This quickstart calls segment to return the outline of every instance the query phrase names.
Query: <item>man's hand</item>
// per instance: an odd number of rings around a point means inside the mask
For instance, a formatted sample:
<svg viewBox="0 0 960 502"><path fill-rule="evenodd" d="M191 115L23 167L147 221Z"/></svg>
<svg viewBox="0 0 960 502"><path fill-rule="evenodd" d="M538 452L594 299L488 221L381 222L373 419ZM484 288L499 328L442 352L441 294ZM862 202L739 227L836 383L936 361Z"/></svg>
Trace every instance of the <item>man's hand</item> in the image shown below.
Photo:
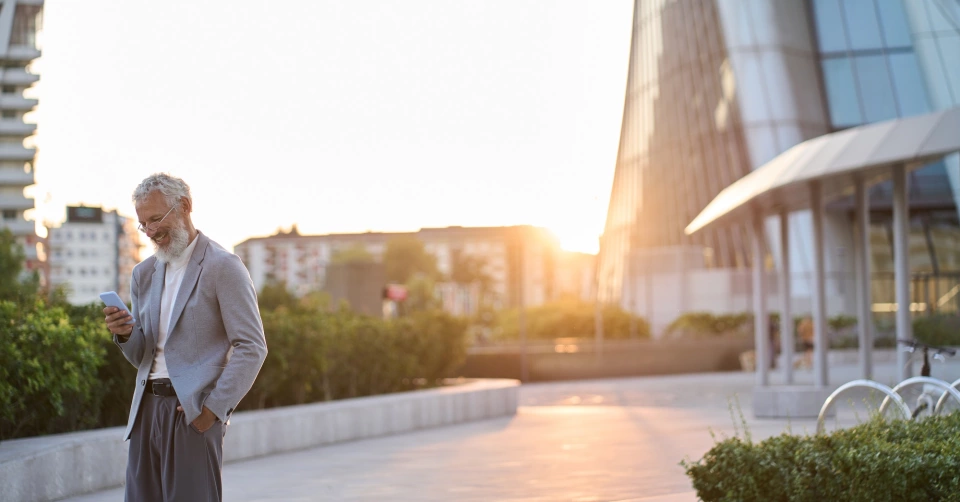
<svg viewBox="0 0 960 502"><path fill-rule="evenodd" d="M108 329L112 334L118 335L124 337L128 337L132 332L134 324L126 324L132 321L132 316L127 312L116 307L106 307L102 309L105 316L105 322Z"/></svg>
<svg viewBox="0 0 960 502"><path fill-rule="evenodd" d="M205 432L216 422L217 418L215 414L205 406L203 406L201 413L191 424L201 433ZM178 406L176 411L183 412L182 406Z"/></svg>

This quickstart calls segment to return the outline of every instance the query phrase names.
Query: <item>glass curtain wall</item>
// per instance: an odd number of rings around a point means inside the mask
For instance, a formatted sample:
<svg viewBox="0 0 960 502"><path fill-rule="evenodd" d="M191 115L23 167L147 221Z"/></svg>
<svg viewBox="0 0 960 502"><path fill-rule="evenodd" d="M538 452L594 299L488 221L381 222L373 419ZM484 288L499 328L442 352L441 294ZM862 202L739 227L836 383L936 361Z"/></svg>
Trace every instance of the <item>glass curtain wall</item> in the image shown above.
<svg viewBox="0 0 960 502"><path fill-rule="evenodd" d="M722 189L750 172L732 71L729 65L716 2L712 0L636 0L631 52L619 151L607 219L598 259L598 294L601 301L620 302L631 254L645 249L684 246L702 247L706 266L741 267L749 263L749 241L746 227L735 226L706 231L691 237L684 235L684 228Z"/></svg>
<svg viewBox="0 0 960 502"><path fill-rule="evenodd" d="M920 67L904 2L924 0L810 0L816 31L824 83L833 130L840 130L864 124L928 113L932 111L929 88ZM960 296L960 264L957 260L960 238L956 208L944 161L938 161L910 173L909 194L911 218L909 249L910 268L914 277L912 291L915 312L931 312L937 310L956 310ZM874 312L882 313L895 311L892 239L892 181L871 187L871 239ZM852 219L853 201L849 198L830 205L830 210L847 211Z"/></svg>

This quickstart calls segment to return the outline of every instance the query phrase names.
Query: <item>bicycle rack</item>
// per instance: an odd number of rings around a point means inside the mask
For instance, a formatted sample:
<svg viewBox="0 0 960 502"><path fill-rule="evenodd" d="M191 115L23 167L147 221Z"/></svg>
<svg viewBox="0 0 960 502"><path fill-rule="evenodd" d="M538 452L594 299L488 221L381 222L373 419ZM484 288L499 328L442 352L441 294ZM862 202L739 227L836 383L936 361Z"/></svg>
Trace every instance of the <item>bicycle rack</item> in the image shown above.
<svg viewBox="0 0 960 502"><path fill-rule="evenodd" d="M942 408L945 403L948 393L946 391L940 398L937 403L935 409L935 413L939 414ZM960 390L960 379L954 381L954 382L950 384L951 389Z"/></svg>
<svg viewBox="0 0 960 502"><path fill-rule="evenodd" d="M817 423L817 434L821 434L824 428L826 414L836 397L848 389L859 387L864 387L884 393L886 396L881 407L881 415L885 408L885 404L889 401L893 401L906 419L910 419L912 415L910 410L899 394L889 387L872 380L861 379L851 381L838 387L825 401L818 416Z"/></svg>
<svg viewBox="0 0 960 502"><path fill-rule="evenodd" d="M934 414L938 414L944 403L947 395L952 395L960 404L960 392L951 385L942 380L930 377L917 376L909 378L896 385L892 390L896 392L905 387L912 384L919 383L936 386L944 390L944 392L934 409ZM879 413L882 414L889 405L890 395L884 399L879 408ZM912 418L912 413L908 413L907 418ZM953 384L960 382L959 380Z"/></svg>

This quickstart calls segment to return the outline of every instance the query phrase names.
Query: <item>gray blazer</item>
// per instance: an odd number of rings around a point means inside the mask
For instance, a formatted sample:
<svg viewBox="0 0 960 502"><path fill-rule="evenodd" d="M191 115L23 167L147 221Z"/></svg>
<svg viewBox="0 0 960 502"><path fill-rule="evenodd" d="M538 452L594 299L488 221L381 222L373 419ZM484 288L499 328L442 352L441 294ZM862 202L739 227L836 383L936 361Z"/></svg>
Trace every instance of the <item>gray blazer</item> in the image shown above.
<svg viewBox="0 0 960 502"><path fill-rule="evenodd" d="M240 259L201 233L185 270L183 279L174 303L165 350L165 359L170 378L188 423L197 418L205 405L225 424L244 395L250 390L267 354L266 342L254 287L249 274ZM113 337L128 361L138 368L136 385L124 439L129 439L137 416L153 361L160 322L160 308L166 265L152 256L135 266L131 280L132 311L136 321L133 331L125 343Z"/></svg>

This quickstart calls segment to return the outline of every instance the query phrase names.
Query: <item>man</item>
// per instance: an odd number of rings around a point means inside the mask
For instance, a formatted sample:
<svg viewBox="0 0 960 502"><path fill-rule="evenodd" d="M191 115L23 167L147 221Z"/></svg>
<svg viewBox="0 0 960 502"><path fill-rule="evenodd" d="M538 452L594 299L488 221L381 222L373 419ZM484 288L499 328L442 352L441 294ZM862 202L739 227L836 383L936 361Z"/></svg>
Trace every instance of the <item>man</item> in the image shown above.
<svg viewBox="0 0 960 502"><path fill-rule="evenodd" d="M240 259L195 229L191 221L192 203L189 187L181 179L165 174L153 174L141 182L132 195L140 227L153 243L156 253L135 267L131 279L132 314L111 306L103 309L106 323L127 360L139 369L125 437L130 440L126 478L126 500L131 502L176 501L221 501L222 442L230 415L252 385L268 353L255 292L250 276Z"/></svg>

